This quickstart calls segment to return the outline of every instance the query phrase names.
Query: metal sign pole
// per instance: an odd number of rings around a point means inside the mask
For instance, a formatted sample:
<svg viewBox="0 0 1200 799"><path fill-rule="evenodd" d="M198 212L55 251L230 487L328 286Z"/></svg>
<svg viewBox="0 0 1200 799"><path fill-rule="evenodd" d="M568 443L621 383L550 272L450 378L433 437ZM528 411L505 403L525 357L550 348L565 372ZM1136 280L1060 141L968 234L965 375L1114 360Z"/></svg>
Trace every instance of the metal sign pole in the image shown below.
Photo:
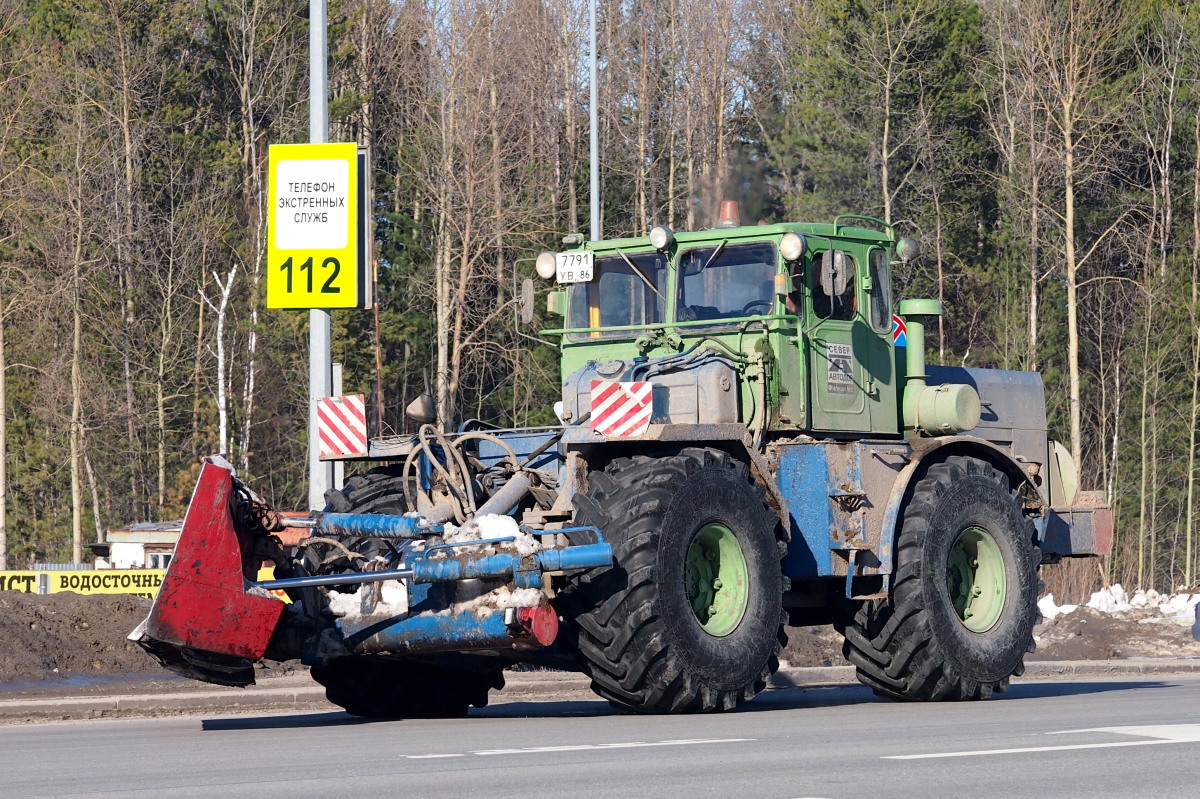
<svg viewBox="0 0 1200 799"><path fill-rule="evenodd" d="M319 460L320 447L317 414L317 401L331 395L331 313L327 310L311 309L309 339L310 348L308 449L309 463L309 507L316 510L325 507L324 493L332 484L333 464ZM309 54L310 62L310 143L326 143L328 135L327 100L327 0L309 0L310 40Z"/></svg>
<svg viewBox="0 0 1200 799"><path fill-rule="evenodd" d="M590 203L591 207L590 222L590 239L597 242L601 237L601 230L599 164L598 93L597 15L597 0L590 0Z"/></svg>

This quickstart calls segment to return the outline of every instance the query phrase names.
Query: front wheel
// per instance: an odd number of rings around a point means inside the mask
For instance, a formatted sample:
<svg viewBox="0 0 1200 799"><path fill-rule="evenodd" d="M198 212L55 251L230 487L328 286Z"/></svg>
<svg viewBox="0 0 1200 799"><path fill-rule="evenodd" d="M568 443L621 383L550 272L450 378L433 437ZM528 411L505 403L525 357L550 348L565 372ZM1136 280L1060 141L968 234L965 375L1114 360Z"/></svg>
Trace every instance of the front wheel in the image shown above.
<svg viewBox="0 0 1200 799"><path fill-rule="evenodd" d="M1034 648L1032 630L1039 617L1037 606L1039 553L1032 528L1005 476L978 459L956 455L931 467L916 485L902 516L897 542L893 587L887 599L867 602L840 625L845 636L844 654L856 667L859 680L881 695L908 700L981 700L1007 688L1010 676L1024 672L1023 657Z"/></svg>
<svg viewBox="0 0 1200 799"><path fill-rule="evenodd" d="M576 500L578 523L600 528L614 548L614 564L610 569L590 571L575 579L563 599L563 606L573 618L578 648L595 691L619 707L646 713L706 712L731 708L755 696L778 665L778 655L785 640L783 630L781 548L775 533L778 522L765 506L761 490L751 483L745 467L718 450L687 448L676 456L624 458L589 476L589 494Z"/></svg>
<svg viewBox="0 0 1200 799"><path fill-rule="evenodd" d="M312 667L309 674L326 689L327 699L353 715L370 718L432 718L464 716L470 706L486 707L490 691L504 687L502 667L486 656L460 655L452 665L432 658L427 662L373 655L337 658ZM344 489L327 492L327 512L368 513L399 515L408 511L404 496L401 471L396 467L382 467L347 479ZM321 536L305 548L302 564L306 573L326 575L362 571L378 557L406 550L408 543L356 536ZM359 590L358 583L329 588L349 593Z"/></svg>
<svg viewBox="0 0 1200 799"><path fill-rule="evenodd" d="M327 699L353 715L366 718L390 719L395 718L441 718L466 716L470 706L486 707L491 689L501 689L505 683L501 670L455 671L415 662L376 656L341 657L311 668L310 673L314 680L325 687Z"/></svg>

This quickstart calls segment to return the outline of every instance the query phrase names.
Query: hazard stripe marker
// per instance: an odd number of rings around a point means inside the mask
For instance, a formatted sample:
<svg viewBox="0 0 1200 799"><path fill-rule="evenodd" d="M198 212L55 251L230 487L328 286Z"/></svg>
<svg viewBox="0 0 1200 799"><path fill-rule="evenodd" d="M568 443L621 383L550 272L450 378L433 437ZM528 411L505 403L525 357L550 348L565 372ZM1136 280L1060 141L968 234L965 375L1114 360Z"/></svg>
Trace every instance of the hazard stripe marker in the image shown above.
<svg viewBox="0 0 1200 799"><path fill-rule="evenodd" d="M319 454L321 458L363 457L368 454L368 440L365 407L365 396L360 394L337 397L327 397L319 400L317 407L320 448Z"/></svg>
<svg viewBox="0 0 1200 799"><path fill-rule="evenodd" d="M648 429L652 414L652 384L644 381L628 382L593 380L591 384L591 427L605 436L642 436Z"/></svg>

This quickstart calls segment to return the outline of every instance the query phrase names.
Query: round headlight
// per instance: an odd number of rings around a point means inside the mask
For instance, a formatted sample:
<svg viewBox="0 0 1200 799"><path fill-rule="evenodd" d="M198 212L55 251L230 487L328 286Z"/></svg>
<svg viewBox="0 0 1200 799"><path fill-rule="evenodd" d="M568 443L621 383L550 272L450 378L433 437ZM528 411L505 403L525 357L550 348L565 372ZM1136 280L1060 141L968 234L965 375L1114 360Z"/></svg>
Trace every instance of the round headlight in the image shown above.
<svg viewBox="0 0 1200 799"><path fill-rule="evenodd" d="M901 261L908 262L913 260L920 256L922 249L921 243L918 239L905 237L899 240L896 245L896 252Z"/></svg>
<svg viewBox="0 0 1200 799"><path fill-rule="evenodd" d="M790 262L794 262L800 259L807 251L807 241L803 236L793 232L790 232L783 235L780 242L780 251L785 261Z"/></svg>
<svg viewBox="0 0 1200 799"><path fill-rule="evenodd" d="M535 267L538 275L542 278L547 280L555 277L557 273L556 260L554 252L543 252L536 258Z"/></svg>
<svg viewBox="0 0 1200 799"><path fill-rule="evenodd" d="M673 231L668 227L660 225L652 228L649 234L649 238L652 245L658 250L664 250L669 247L674 240Z"/></svg>

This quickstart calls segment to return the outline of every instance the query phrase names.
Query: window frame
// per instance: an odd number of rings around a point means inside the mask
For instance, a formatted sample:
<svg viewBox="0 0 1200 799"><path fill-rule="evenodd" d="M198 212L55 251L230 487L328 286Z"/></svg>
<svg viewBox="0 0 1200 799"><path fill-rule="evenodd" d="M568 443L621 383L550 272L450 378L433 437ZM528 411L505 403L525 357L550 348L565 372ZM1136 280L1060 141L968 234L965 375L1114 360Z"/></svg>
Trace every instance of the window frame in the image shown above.
<svg viewBox="0 0 1200 799"><path fill-rule="evenodd" d="M566 319L567 340L582 342L598 339L609 340L635 337L654 327L663 325L668 316L669 278L671 259L659 251L651 249L632 252L597 253L594 277L589 281L571 284L568 288L568 315ZM596 308L601 308L599 295L601 281L608 272L605 268L610 261L623 267L632 280L650 296L651 318L635 323L624 325L589 324L592 307L592 292L596 293ZM629 270L626 258L637 266L642 266L638 259L651 258L657 267L644 276L654 282L655 291ZM588 315L588 325L575 324L582 298L583 313Z"/></svg>

